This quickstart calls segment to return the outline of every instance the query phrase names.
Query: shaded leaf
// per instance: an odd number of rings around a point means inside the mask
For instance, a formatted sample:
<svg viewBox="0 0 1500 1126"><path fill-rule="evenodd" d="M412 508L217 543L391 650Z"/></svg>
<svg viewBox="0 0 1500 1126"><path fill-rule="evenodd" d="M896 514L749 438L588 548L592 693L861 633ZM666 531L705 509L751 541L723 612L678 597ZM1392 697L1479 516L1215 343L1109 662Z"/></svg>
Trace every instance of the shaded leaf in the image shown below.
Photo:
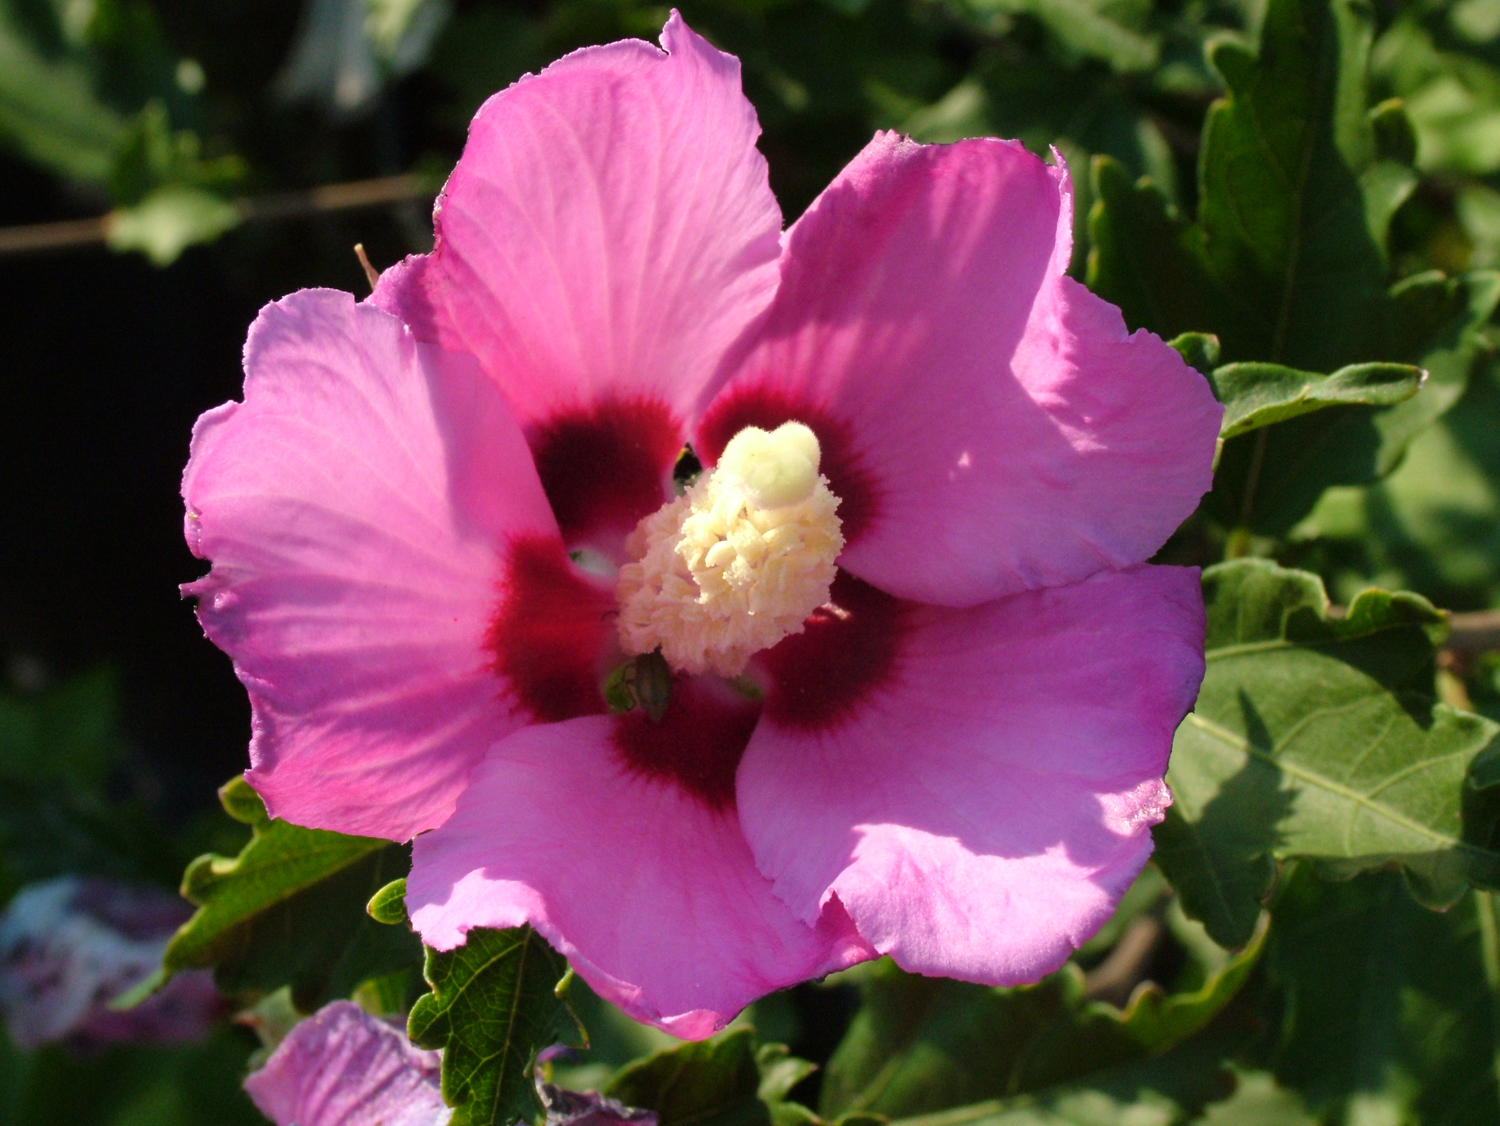
<svg viewBox="0 0 1500 1126"><path fill-rule="evenodd" d="M1089 1080L1148 1055L1163 1052L1200 1029L1235 995L1259 956L1259 940L1231 958L1196 991L1170 994L1155 986L1139 987L1123 1010L1084 998L1083 973L1072 963L1033 986L996 989L906 974L886 960L861 976L865 1004L827 1067L820 1110L827 1117L853 1111L902 1116L933 1112L949 1106L1001 1099Z"/></svg>
<svg viewBox="0 0 1500 1126"><path fill-rule="evenodd" d="M1317 1120L1307 1110L1302 1100L1295 1092L1279 1086L1271 1073L1260 1071L1236 1072L1236 1090L1231 1097L1208 1108L1201 1121L1204 1126L1317 1126Z"/></svg>
<svg viewBox="0 0 1500 1126"><path fill-rule="evenodd" d="M1445 413L1461 398L1479 361L1492 355L1493 346L1483 330L1500 305L1500 272L1485 270L1450 278L1435 271L1406 279L1392 288L1389 355L1421 366L1429 375L1420 395L1375 417L1374 423L1381 436L1384 456L1377 468L1382 477L1393 469L1411 440Z"/></svg>
<svg viewBox="0 0 1500 1126"><path fill-rule="evenodd" d="M1263 963L1269 987L1266 1010L1270 1034L1262 1054L1283 1087L1298 1092L1321 1121L1421 1122L1426 1126L1488 1126L1500 1113L1494 1063L1497 1040L1496 978L1486 967L1486 945L1496 946L1495 903L1488 893L1471 893L1444 914L1424 910L1407 895L1398 876L1386 872L1330 884L1299 868L1278 895L1275 906L1276 925Z"/></svg>
<svg viewBox="0 0 1500 1126"><path fill-rule="evenodd" d="M73 1051L63 1044L49 1045L32 1054L19 1051L4 1037L0 1037L0 1119L8 1126L264 1126L265 1121L240 1087L251 1046L239 1031L221 1026L201 1043L167 1045L142 1043L119 1044L88 1052Z"/></svg>
<svg viewBox="0 0 1500 1126"><path fill-rule="evenodd" d="M1146 178L1134 183L1123 165L1108 156L1095 156L1091 170L1095 200L1089 215L1090 249L1086 282L1095 293L1119 306L1130 329L1147 328L1168 339L1192 332L1215 332L1225 320L1225 299L1209 270L1201 229L1175 212L1158 188Z"/></svg>
<svg viewBox="0 0 1500 1126"><path fill-rule="evenodd" d="M1223 325L1198 325L1219 332L1228 359L1263 359L1324 372L1370 356L1370 333L1377 328L1385 297L1384 265L1367 223L1359 177L1375 159L1374 131L1366 112L1366 69L1371 30L1369 9L1353 0L1273 0L1267 7L1258 54L1229 39L1213 44L1209 58L1228 86L1227 96L1211 108L1204 128L1199 217L1209 269L1234 302L1233 316Z"/></svg>
<svg viewBox="0 0 1500 1126"><path fill-rule="evenodd" d="M771 1122L768 1106L761 1098L762 1072L757 1060L756 1037L752 1029L734 1029L707 1040L660 1051L623 1069L611 1081L603 1093L628 1105L656 1111L661 1126L766 1126ZM789 1076L775 1070L778 1063L774 1055L765 1059L769 1069L765 1079L773 1093Z"/></svg>
<svg viewBox="0 0 1500 1126"><path fill-rule="evenodd" d="M115 676L107 669L99 669L26 695L0 692L0 872L0 887L7 896L15 883L67 874L86 874L170 884L180 876L185 858L177 841L165 834L149 813L129 754L127 741L118 726L118 690Z"/></svg>
<svg viewBox="0 0 1500 1126"><path fill-rule="evenodd" d="M1117 71L1126 72L1147 70L1157 62L1159 45L1155 38L1121 22L1110 9L1110 5L1088 0L966 0L967 6L978 13L999 11L1014 15L1029 14L1037 18L1060 43L1084 56L1100 59Z"/></svg>
<svg viewBox="0 0 1500 1126"><path fill-rule="evenodd" d="M408 866L406 849L383 840L306 829L267 817L262 801L241 777L220 789L221 802L230 816L252 827L252 838L235 858L207 854L192 862L183 877L182 894L200 908L173 938L164 955L162 971L141 992L162 985L176 970L212 966L218 986L226 992L268 992L290 984L297 1007L308 1013L333 996L347 996L360 981L416 963L420 949L415 937L403 928L382 926L363 911L370 896Z"/></svg>
<svg viewBox="0 0 1500 1126"><path fill-rule="evenodd" d="M70 60L48 60L33 49L4 10L0 10L0 135L30 159L68 178L101 184L107 180L127 129L125 119L95 98L85 69Z"/></svg>
<svg viewBox="0 0 1500 1126"><path fill-rule="evenodd" d="M419 998L409 1014L408 1034L422 1048L443 1050L441 1085L444 1099L455 1108L452 1126L500 1126L518 1120L541 1123L545 1113L532 1077L537 1051L558 1042L581 1046L586 1039L564 996L570 977L566 961L528 926L508 929L471 928L464 945L451 951L425 950L424 976L433 990Z"/></svg>
<svg viewBox="0 0 1500 1126"><path fill-rule="evenodd" d="M1187 332L1179 335L1167 343L1176 350L1190 366L1207 376L1212 375L1215 368L1219 366L1221 347L1217 337L1207 333Z"/></svg>
<svg viewBox="0 0 1500 1126"><path fill-rule="evenodd" d="M1226 442L1208 506L1223 522L1270 536L1282 536L1313 509L1327 487L1366 484L1382 479L1396 468L1412 439L1451 407L1464 390L1472 370L1490 348L1482 330L1500 295L1494 273L1483 271L1453 279L1435 272L1413 277L1393 287L1381 333L1383 353L1421 367L1429 373L1419 393L1393 406L1333 405L1316 414Z"/></svg>
<svg viewBox="0 0 1500 1126"><path fill-rule="evenodd" d="M1476 787L1468 772L1500 733L1496 724L1433 702L1434 639L1443 631L1443 616L1417 595L1366 591L1341 619L1332 617L1318 577L1253 559L1222 564L1203 574L1208 617L1207 671L1195 710L1179 728L1167 777L1175 796L1171 814L1156 831L1156 861L1179 891L1184 906L1223 946L1244 943L1273 874L1272 858L1311 857L1344 874L1397 861L1417 893L1435 907L1453 902L1469 883L1500 880L1500 856L1480 833L1479 807L1494 804L1493 791Z"/></svg>
<svg viewBox="0 0 1500 1126"><path fill-rule="evenodd" d="M1376 158L1360 173L1360 185L1364 198L1365 213L1370 235L1384 256L1391 221L1399 207L1412 195L1419 179L1414 169L1417 141L1414 128L1401 99L1389 99L1370 110L1369 117Z"/></svg>
<svg viewBox="0 0 1500 1126"><path fill-rule="evenodd" d="M900 1126L1174 1126L1195 1120L1204 1106L1232 1094L1235 1077L1222 1067L1222 1059L1239 1036L1209 1033L1191 1040L1159 1056L1143 1059L1082 1080L1036 1091L894 1120Z"/></svg>

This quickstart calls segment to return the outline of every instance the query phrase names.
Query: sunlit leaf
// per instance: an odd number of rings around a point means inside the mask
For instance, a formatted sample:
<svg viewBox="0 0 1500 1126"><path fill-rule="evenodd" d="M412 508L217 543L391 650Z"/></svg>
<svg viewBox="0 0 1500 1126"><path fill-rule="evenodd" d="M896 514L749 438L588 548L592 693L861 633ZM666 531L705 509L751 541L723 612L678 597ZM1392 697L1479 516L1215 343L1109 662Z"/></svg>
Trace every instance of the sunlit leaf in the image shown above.
<svg viewBox="0 0 1500 1126"><path fill-rule="evenodd" d="M1421 370L1407 365L1378 363L1353 365L1326 375L1300 371L1274 364L1248 362L1223 366L1215 370L1211 380L1218 398L1227 407L1219 435L1225 439L1332 406L1354 404L1385 407L1416 395L1423 377Z"/></svg>
<svg viewBox="0 0 1500 1126"><path fill-rule="evenodd" d="M227 813L252 828L252 838L235 858L206 854L192 863L183 877L183 894L200 908L176 934L165 952L162 971L147 987L158 986L179 969L213 967L218 987L229 993L248 991L266 993L290 984L295 1002L306 1013L334 996L347 996L360 981L416 963L420 946L407 929L382 925L369 918L364 909L371 896L407 867L406 849L386 841L307 829L267 817L263 804L248 784L238 777L219 791Z"/></svg>
<svg viewBox="0 0 1500 1126"><path fill-rule="evenodd" d="M1217 942L1231 947L1246 941L1274 874L1273 859L1312 857L1340 874L1399 862L1416 892L1434 907L1452 903L1470 882L1500 881L1500 854L1490 847L1490 815L1478 816L1474 804L1494 805L1491 772L1499 726L1432 700L1434 640L1442 632L1444 618L1419 596L1368 591L1351 604L1346 617L1331 617L1322 585L1315 576L1260 561L1238 561L1210 568L1203 577L1208 611L1207 671L1196 707L1177 731L1168 777L1175 799L1167 820L1157 827L1155 860L1172 881L1189 913L1203 921Z"/></svg>
<svg viewBox="0 0 1500 1126"><path fill-rule="evenodd" d="M241 217L236 206L207 191L182 185L170 185L153 191L138 204L111 213L106 224L106 238L109 246L116 251L139 251L159 267L171 264L190 246L212 241L238 224Z"/></svg>

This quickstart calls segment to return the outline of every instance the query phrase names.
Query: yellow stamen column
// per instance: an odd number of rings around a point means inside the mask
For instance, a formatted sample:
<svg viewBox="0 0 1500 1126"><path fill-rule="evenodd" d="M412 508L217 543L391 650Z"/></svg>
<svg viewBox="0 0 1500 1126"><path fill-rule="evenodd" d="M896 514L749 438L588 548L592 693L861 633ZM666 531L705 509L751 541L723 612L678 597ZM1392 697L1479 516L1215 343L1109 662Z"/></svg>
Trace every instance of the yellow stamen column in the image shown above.
<svg viewBox="0 0 1500 1126"><path fill-rule="evenodd" d="M685 494L643 520L625 543L631 561L621 568L617 588L620 639L627 654L646 653L658 648L675 672L740 675L751 655L802 629L808 615L827 601L843 542L836 510L839 502L819 473L820 451L816 435L802 423L788 422L771 433L751 426L730 440L712 473L704 476Z"/></svg>

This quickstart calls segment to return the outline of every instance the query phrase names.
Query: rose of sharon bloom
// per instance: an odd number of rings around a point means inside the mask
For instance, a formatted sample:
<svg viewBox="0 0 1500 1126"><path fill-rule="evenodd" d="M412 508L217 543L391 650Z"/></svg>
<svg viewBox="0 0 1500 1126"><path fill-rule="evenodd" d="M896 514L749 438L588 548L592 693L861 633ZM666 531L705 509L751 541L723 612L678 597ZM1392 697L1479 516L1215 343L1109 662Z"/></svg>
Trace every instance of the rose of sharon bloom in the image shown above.
<svg viewBox="0 0 1500 1126"><path fill-rule="evenodd" d="M177 897L156 890L101 880L66 876L23 887L0 916L0 1006L12 1039L27 1051L46 1043L65 1040L80 1047L139 1040L166 1042L198 1040L206 1036L222 1007L209 971L189 971L175 976L165 988L132 1009L112 1012L108 1002L144 981L159 967L167 942L193 909Z"/></svg>
<svg viewBox="0 0 1500 1126"><path fill-rule="evenodd" d="M444 1126L453 1115L440 1094L441 1052L417 1049L400 1029L369 1014L351 1001L334 1001L294 1027L261 1068L245 1079L244 1087L259 1110L279 1126Z"/></svg>
<svg viewBox="0 0 1500 1126"><path fill-rule="evenodd" d="M707 1036L758 995L886 952L907 970L992 983L1028 982L1055 968L1101 924L1145 861L1169 795L1163 780L1173 730L1192 703L1203 672L1203 610L1196 570L1145 565L1207 489L1221 408L1177 353L1068 277L1072 202L1068 172L1000 139L930 146L879 134L784 234L736 62L672 16L658 48L633 40L578 51L488 100L436 208L436 249L387 271L368 302L330 291L299 292L263 310L247 340L245 397L200 419L184 484L189 544L213 569L191 587L207 634L231 654L255 708L249 779L274 815L305 825L416 841L406 906L426 943L451 950L471 927L535 926L599 992L636 1017L684 1037ZM609 714L601 685L614 673L665 712ZM679 498L671 476L685 442L709 469Z"/></svg>

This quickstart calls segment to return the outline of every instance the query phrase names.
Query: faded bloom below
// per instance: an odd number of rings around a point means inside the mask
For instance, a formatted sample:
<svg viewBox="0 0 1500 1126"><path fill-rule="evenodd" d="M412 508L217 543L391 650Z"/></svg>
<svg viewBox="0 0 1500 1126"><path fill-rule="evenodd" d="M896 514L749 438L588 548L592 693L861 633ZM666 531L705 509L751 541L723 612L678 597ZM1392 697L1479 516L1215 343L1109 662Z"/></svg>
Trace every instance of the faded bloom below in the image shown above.
<svg viewBox="0 0 1500 1126"><path fill-rule="evenodd" d="M417 1049L400 1028L370 1015L353 1002L336 1000L296 1025L261 1067L245 1079L244 1087L259 1110L277 1126L445 1126L453 1116L440 1093L441 1052Z"/></svg>
<svg viewBox="0 0 1500 1126"><path fill-rule="evenodd" d="M1202 679L1203 610L1196 571L1145 564L1207 489L1220 412L1204 380L1154 335L1126 332L1120 313L1068 277L1072 201L1067 171L998 139L929 147L881 133L784 234L735 60L713 49L673 15L657 48L632 40L577 52L487 101L436 210L436 249L385 272L372 299L308 290L266 307L248 336L244 398L202 416L184 482L189 544L213 569L192 586L206 632L232 656L255 708L249 779L273 814L299 824L416 842L406 905L425 942L451 950L472 926L535 925L604 997L682 1037L706 1037L758 995L887 952L905 969L991 983L1028 982L1055 968L1102 923L1148 856L1172 734ZM706 468L679 496L672 474L686 443ZM643 705L612 715L604 686L626 687Z"/></svg>
<svg viewBox="0 0 1500 1126"><path fill-rule="evenodd" d="M185 971L144 1002L124 1011L112 1011L109 1003L142 983L158 969L167 943L192 910L181 899L160 890L100 879L65 876L23 886L0 915L0 1008L13 1041L27 1051L57 1040L82 1048L129 1041L186 1042L205 1039L223 1007L209 971Z"/></svg>

